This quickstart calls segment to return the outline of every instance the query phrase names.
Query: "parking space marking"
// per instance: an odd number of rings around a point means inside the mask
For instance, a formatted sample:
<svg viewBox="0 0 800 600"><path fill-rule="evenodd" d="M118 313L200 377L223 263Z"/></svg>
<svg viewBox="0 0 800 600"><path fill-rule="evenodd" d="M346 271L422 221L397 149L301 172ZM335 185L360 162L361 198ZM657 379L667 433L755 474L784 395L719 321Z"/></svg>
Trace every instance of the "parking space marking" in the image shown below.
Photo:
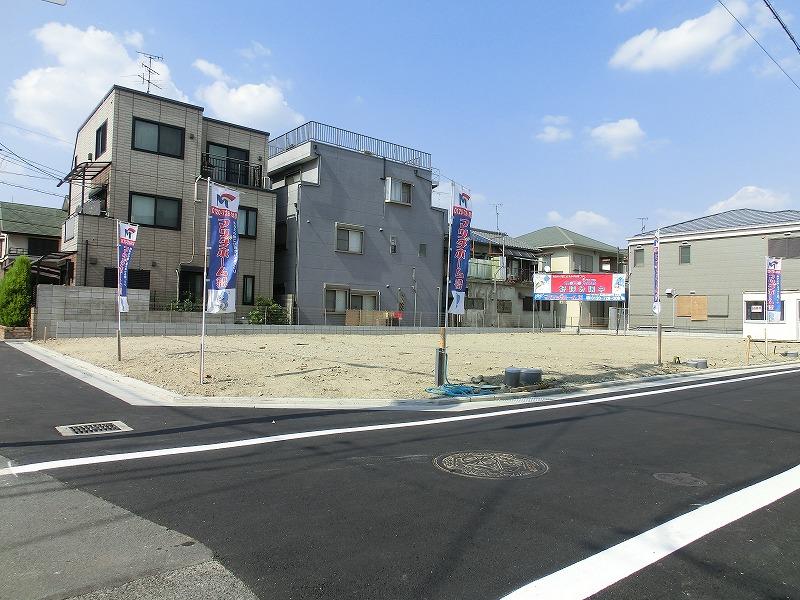
<svg viewBox="0 0 800 600"><path fill-rule="evenodd" d="M788 470L696 509L581 561L531 583L505 596L502 600L583 600L620 581L714 531L723 527L800 489L800 464Z"/></svg>

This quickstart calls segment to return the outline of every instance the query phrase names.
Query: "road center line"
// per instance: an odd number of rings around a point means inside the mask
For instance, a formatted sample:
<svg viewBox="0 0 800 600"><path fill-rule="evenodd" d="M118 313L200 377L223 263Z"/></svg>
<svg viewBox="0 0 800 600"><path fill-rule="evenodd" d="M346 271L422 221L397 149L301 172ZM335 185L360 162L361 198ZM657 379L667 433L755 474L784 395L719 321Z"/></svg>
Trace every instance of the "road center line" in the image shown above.
<svg viewBox="0 0 800 600"><path fill-rule="evenodd" d="M581 561L533 582L505 596L502 600L583 600L652 564L702 537L778 500L800 489L800 465L696 509Z"/></svg>
<svg viewBox="0 0 800 600"><path fill-rule="evenodd" d="M596 404L671 393L688 390L791 374L800 373L800 369L791 369L714 381L690 384L646 391L629 393L599 398L539 406L533 406L473 414L453 416L406 422L359 426L291 433L207 444L73 458L10 466L0 470L0 476L11 473L16 475L71 467L160 457L204 452L268 444L286 441L366 432L437 425L456 422L488 419L498 417Z"/></svg>

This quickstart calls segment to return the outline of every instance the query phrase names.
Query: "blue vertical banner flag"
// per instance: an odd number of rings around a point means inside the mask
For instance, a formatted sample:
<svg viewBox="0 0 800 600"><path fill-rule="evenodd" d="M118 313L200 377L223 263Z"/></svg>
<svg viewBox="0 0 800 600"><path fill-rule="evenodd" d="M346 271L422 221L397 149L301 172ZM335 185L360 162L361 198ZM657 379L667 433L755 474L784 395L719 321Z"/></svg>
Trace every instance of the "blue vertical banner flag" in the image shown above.
<svg viewBox="0 0 800 600"><path fill-rule="evenodd" d="M135 245L138 229L138 225L117 221L117 229L118 245L117 250L118 258L118 281L117 300L119 313L129 312L129 307L127 295L128 285L128 271Z"/></svg>
<svg viewBox="0 0 800 600"><path fill-rule="evenodd" d="M660 230L656 230L653 245L653 302L652 309L654 314L659 315L661 311L660 290Z"/></svg>
<svg viewBox="0 0 800 600"><path fill-rule="evenodd" d="M237 223L239 207L239 192L211 183L210 190L209 215L210 245L207 278L207 297L206 312L211 313L228 313L235 312L236 304L236 280L238 261L238 246L239 240Z"/></svg>
<svg viewBox="0 0 800 600"><path fill-rule="evenodd" d="M766 257L766 319L770 322L777 322L781 321L781 313L782 264L782 259L774 257Z"/></svg>
<svg viewBox="0 0 800 600"><path fill-rule="evenodd" d="M447 311L451 314L461 315L465 314L465 304L467 288L467 281L471 249L470 232L472 213L470 209L470 197L467 191L459 186L454 186L454 200L451 212L452 217L450 234L449 263L449 293L452 299Z"/></svg>

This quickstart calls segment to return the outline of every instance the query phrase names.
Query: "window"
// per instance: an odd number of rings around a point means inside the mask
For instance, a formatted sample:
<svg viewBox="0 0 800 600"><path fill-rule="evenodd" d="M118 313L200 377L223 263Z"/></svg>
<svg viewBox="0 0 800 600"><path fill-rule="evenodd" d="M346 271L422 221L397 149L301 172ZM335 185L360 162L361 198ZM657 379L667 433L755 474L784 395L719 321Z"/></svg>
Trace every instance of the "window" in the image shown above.
<svg viewBox="0 0 800 600"><path fill-rule="evenodd" d="M532 296L524 296L522 300L523 300L523 304L522 309L525 312L529 312L533 311L533 300Z"/></svg>
<svg viewBox="0 0 800 600"><path fill-rule="evenodd" d="M107 145L107 120L96 130L96 137L95 152L94 159L96 160L106 151Z"/></svg>
<svg viewBox="0 0 800 600"><path fill-rule="evenodd" d="M128 289L150 289L150 270L145 270L128 268ZM117 275L117 268L112 268L106 267L104 270L104 287L109 288L117 288L118 284Z"/></svg>
<svg viewBox="0 0 800 600"><path fill-rule="evenodd" d="M412 184L390 177L386 179L386 202L391 202L409 205L412 203Z"/></svg>
<svg viewBox="0 0 800 600"><path fill-rule="evenodd" d="M44 256L52 252L58 252L59 248L59 240L55 239L35 238L31 236L28 240L28 255L33 256Z"/></svg>
<svg viewBox="0 0 800 600"><path fill-rule="evenodd" d="M612 269L612 259L609 257L602 257L600 261L600 270L610 272Z"/></svg>
<svg viewBox="0 0 800 600"><path fill-rule="evenodd" d="M240 185L255 185L250 183L249 170L249 152L243 149L217 144L209 143L207 144L208 160L208 166L211 172L212 179Z"/></svg>
<svg viewBox="0 0 800 600"><path fill-rule="evenodd" d="M160 154L183 159L184 145L184 129L159 123L134 118L132 148L138 150Z"/></svg>
<svg viewBox="0 0 800 600"><path fill-rule="evenodd" d="M465 308L468 309L480 310L484 310L485 302L483 298L467 297L465 300Z"/></svg>
<svg viewBox="0 0 800 600"><path fill-rule="evenodd" d="M680 245L679 248L679 264L690 264L691 260L691 245Z"/></svg>
<svg viewBox="0 0 800 600"><path fill-rule="evenodd" d="M325 294L325 310L328 312L338 312L342 313L346 311L347 303L347 290L343 289L326 289Z"/></svg>
<svg viewBox="0 0 800 600"><path fill-rule="evenodd" d="M144 226L180 230L181 204L180 199L144 195L131 192L129 208L129 221Z"/></svg>
<svg viewBox="0 0 800 600"><path fill-rule="evenodd" d="M786 258L800 258L800 237L795 236L791 237L787 236L782 238L774 238L768 240L768 256Z"/></svg>
<svg viewBox="0 0 800 600"><path fill-rule="evenodd" d="M336 229L336 251L360 254L363 254L363 231L360 229L337 224Z"/></svg>
<svg viewBox="0 0 800 600"><path fill-rule="evenodd" d="M247 305L253 305L254 303L255 276L245 275L243 277L243 281L242 304Z"/></svg>
<svg viewBox="0 0 800 600"><path fill-rule="evenodd" d="M551 308L550 300L543 301L539 300L535 302L535 311L540 312L550 312ZM532 296L524 296L523 299L523 311L530 312L534 310L534 302Z"/></svg>
<svg viewBox="0 0 800 600"><path fill-rule="evenodd" d="M395 236L390 236L390 254L397 254L397 237Z"/></svg>
<svg viewBox="0 0 800 600"><path fill-rule="evenodd" d="M77 216L72 216L65 221L64 226L64 241L68 241L74 239L76 232Z"/></svg>
<svg viewBox="0 0 800 600"><path fill-rule="evenodd" d="M510 314L512 311L512 300L497 300L497 313L506 313Z"/></svg>
<svg viewBox="0 0 800 600"><path fill-rule="evenodd" d="M576 254L574 256L575 267L575 271L581 273L591 273L593 270L593 256L590 255Z"/></svg>
<svg viewBox="0 0 800 600"><path fill-rule="evenodd" d="M238 232L240 237L253 238L257 237L257 209L253 208L239 206L238 223Z"/></svg>
<svg viewBox="0 0 800 600"><path fill-rule="evenodd" d="M377 294L351 293L350 298L350 308L356 310L367 310L372 311L377 310Z"/></svg>
<svg viewBox="0 0 800 600"><path fill-rule="evenodd" d="M766 320L765 305L765 301L746 301L745 306L746 320L751 321L762 321ZM779 322L783 322L785 320L784 315L785 301L781 301L780 314Z"/></svg>
<svg viewBox="0 0 800 600"><path fill-rule="evenodd" d="M421 257L426 257L427 255L427 244L423 243L419 243L418 256Z"/></svg>
<svg viewBox="0 0 800 600"><path fill-rule="evenodd" d="M644 265L644 248L634 249L633 264L634 267L638 267Z"/></svg>

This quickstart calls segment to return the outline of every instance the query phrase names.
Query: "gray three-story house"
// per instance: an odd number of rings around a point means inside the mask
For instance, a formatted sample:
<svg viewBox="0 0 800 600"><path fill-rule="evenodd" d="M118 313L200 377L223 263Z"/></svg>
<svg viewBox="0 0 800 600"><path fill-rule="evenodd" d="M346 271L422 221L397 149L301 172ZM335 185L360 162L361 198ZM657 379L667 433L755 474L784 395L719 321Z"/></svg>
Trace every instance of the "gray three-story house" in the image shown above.
<svg viewBox="0 0 800 600"><path fill-rule="evenodd" d="M447 230L447 211L432 205L432 190L437 184L433 176L430 154L315 122L310 122L269 141L268 172L276 198L275 296L288 305L294 321L303 324L361 324L435 325L439 311L445 261L443 240Z"/></svg>

